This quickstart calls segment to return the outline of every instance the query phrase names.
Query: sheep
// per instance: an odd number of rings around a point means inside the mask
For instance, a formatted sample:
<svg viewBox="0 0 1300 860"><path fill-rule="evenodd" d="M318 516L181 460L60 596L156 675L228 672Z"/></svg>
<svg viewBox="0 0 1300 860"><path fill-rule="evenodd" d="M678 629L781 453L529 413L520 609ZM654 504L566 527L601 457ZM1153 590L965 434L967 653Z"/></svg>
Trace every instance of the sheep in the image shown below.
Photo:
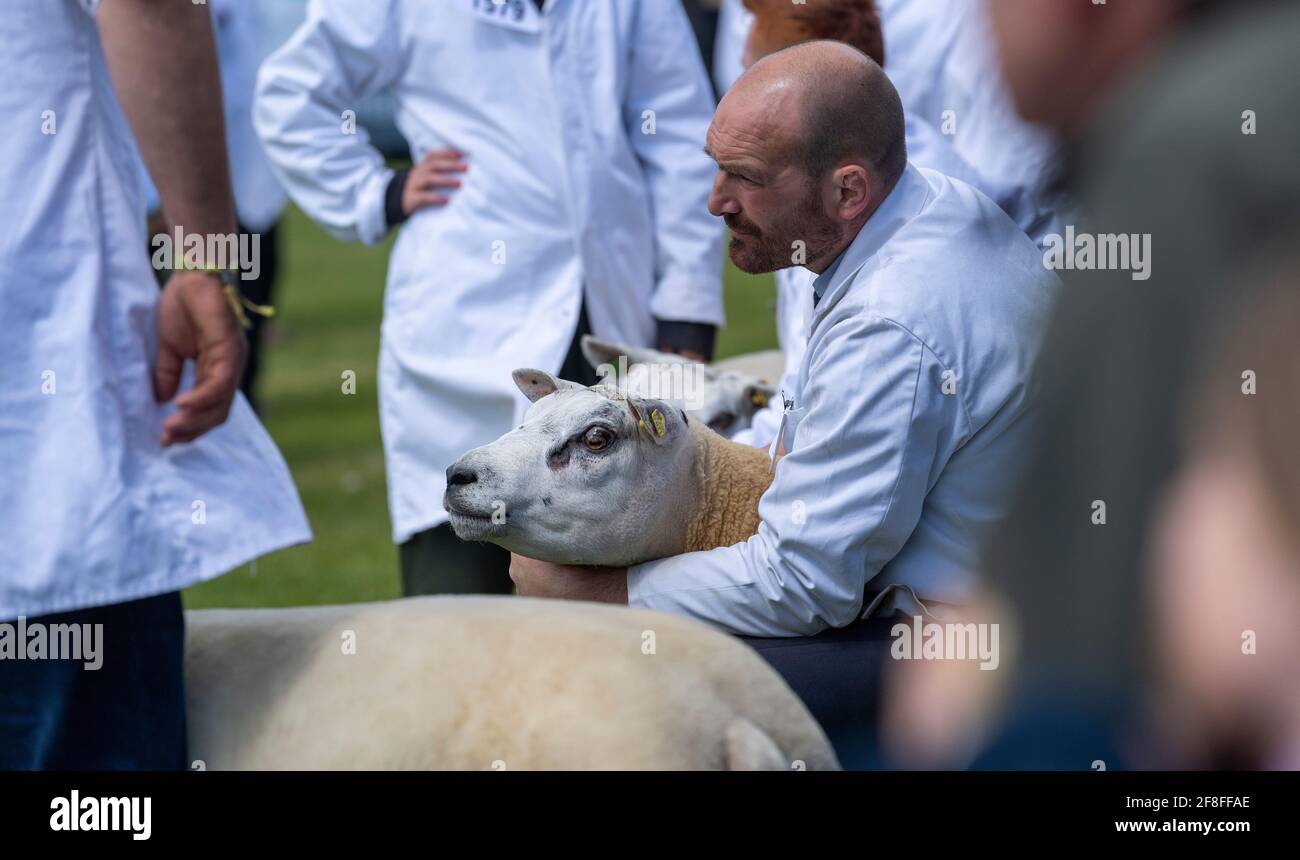
<svg viewBox="0 0 1300 860"><path fill-rule="evenodd" d="M753 650L726 635L684 618L623 607L514 597L422 597L384 603L260 610L204 610L187 612L186 674L189 741L196 768L229 769L838 769L838 762L824 733L789 687ZM582 388L539 371L520 370L514 379L534 403L522 428L454 464L445 503L462 538L487 539L545 558L573 563L628 563L741 541L757 528L757 502L770 480L763 452L728 441L663 402L624 397L613 387ZM554 442L598 425L616 439L604 458L557 448ZM552 458L575 457L580 486L561 487L536 468L538 446ZM499 512L492 496L510 499Z"/></svg>
<svg viewBox="0 0 1300 860"><path fill-rule="evenodd" d="M571 565L627 566L685 552L731 545L753 536L759 525L758 503L773 479L769 457L762 450L727 440L667 401L639 397L603 383L588 388L539 370L523 369L514 372L515 383L532 403L521 426L489 444L470 451L449 468L444 503L454 530L461 539L492 542L521 555Z"/></svg>
<svg viewBox="0 0 1300 860"><path fill-rule="evenodd" d="M784 359L779 350L734 357L708 365L692 361L681 356L652 349L628 346L585 335L581 341L581 348L585 358L597 372L605 374L602 382L614 383L609 377L611 369L627 375L617 381L626 392L644 396L658 396L685 402L688 414L720 433L730 437L749 427L756 412L764 407L778 392L766 379L777 379L781 375ZM674 389L670 396L658 390L664 388Z"/></svg>
<svg viewBox="0 0 1300 860"><path fill-rule="evenodd" d="M411 598L383 603L283 609L193 611L187 614L186 670L189 741L195 769L443 769L466 770L595 769L834 769L839 766L822 730L782 680L748 646L703 625L666 614L580 602L485 596Z"/></svg>

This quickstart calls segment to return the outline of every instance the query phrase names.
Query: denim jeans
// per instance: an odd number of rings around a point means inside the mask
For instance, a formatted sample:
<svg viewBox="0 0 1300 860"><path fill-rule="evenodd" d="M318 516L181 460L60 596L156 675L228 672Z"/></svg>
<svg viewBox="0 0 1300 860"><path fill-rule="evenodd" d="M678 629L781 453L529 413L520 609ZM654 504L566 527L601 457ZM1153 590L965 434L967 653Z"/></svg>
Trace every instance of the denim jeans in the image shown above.
<svg viewBox="0 0 1300 860"><path fill-rule="evenodd" d="M185 695L183 677L184 622L179 591L107 606L24 619L29 641L35 624L49 631L56 625L79 625L87 633L102 624L95 661L88 661L84 642L81 659L49 659L49 649L45 659L17 659L7 648L0 662L0 770L171 770L187 768ZM14 638L17 620L4 620Z"/></svg>

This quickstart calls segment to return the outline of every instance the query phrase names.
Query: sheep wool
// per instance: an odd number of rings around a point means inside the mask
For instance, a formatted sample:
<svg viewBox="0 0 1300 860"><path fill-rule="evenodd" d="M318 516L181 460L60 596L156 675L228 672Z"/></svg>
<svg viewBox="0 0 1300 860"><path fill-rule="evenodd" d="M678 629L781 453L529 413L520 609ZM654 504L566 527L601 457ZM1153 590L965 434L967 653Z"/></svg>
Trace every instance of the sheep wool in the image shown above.
<svg viewBox="0 0 1300 860"><path fill-rule="evenodd" d="M700 491L695 515L687 530L685 552L691 552L729 546L746 540L757 532L760 520L758 508L760 498L772 482L769 457L762 449L728 440L697 421L689 423L696 451L695 472Z"/></svg>
<svg viewBox="0 0 1300 860"><path fill-rule="evenodd" d="M518 597L415 597L382 603L278 609L193 611L187 614L186 672L190 756L206 770L425 769L474 770L748 770L837 769L837 760L823 732L802 703L754 650L734 638L682 617L601 604Z"/></svg>

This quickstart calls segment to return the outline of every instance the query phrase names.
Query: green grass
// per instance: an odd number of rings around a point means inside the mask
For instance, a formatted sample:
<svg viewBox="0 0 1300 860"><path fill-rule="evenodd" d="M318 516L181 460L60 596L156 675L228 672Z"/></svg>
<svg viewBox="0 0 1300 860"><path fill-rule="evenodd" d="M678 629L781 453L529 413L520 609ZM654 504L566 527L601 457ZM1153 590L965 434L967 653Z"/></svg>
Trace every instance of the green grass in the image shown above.
<svg viewBox="0 0 1300 860"><path fill-rule="evenodd" d="M259 391L263 417L295 479L315 535L313 543L280 551L185 592L185 603L189 608L275 606L337 603L388 599L400 596L396 549L391 541L377 407L376 374L383 287L391 241L372 247L335 241L293 207L281 222L281 267L276 298L277 314L268 329ZM771 276L747 276L728 264L724 279L728 324L719 337L718 357L771 348L776 344L773 315L774 287ZM356 394L342 394L342 374L349 369L356 373Z"/></svg>

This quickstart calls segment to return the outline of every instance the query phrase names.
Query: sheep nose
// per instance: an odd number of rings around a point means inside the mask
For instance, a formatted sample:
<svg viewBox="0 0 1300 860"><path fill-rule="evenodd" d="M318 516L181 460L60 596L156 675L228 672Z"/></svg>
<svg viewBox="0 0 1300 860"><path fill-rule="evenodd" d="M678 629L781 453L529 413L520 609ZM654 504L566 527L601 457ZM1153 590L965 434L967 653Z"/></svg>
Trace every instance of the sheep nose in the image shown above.
<svg viewBox="0 0 1300 860"><path fill-rule="evenodd" d="M459 463L455 463L447 469L447 482L448 486L457 486L475 483L479 479L476 471Z"/></svg>

